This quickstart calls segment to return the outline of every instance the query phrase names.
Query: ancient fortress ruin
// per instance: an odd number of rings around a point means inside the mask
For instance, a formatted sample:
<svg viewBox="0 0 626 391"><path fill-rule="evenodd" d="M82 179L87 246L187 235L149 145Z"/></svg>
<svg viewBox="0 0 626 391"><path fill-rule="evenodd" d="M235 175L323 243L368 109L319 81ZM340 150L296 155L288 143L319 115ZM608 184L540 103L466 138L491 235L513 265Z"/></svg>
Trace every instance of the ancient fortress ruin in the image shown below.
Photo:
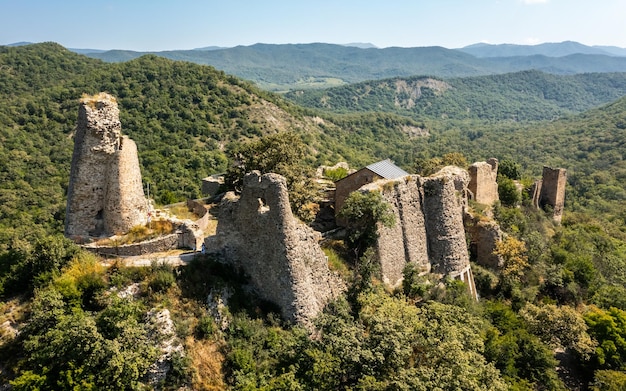
<svg viewBox="0 0 626 391"><path fill-rule="evenodd" d="M542 180L535 182L532 192L532 197L533 203L536 207L545 209L547 205L552 208L552 216L555 221L561 223L565 198L565 189L567 177L567 173L565 169L561 168L554 168L543 166Z"/></svg>
<svg viewBox="0 0 626 391"><path fill-rule="evenodd" d="M241 196L229 192L221 201L216 235L204 239L201 223L209 217L204 209L199 222L179 223L177 232L153 242L113 249L115 255L137 255L161 246L198 248L203 242L207 251L219 254L222 259L245 271L261 298L277 304L284 319L308 325L327 303L341 294L346 288L342 280L329 269L326 257L319 244L321 235L295 218L291 211L285 179L281 175L253 172L245 176ZM490 205L498 200L497 178L498 160L472 164L469 171L450 166L429 177L411 176L388 161L373 164L338 182L337 195L340 201L346 198L350 191L379 191L391 207L396 223L393 227L380 227L376 249L383 282L395 287L402 281L405 265L412 264L423 274L430 273L466 282L472 296L477 296L470 263L464 221L467 216L467 199L473 199L478 203ZM147 224L150 208L143 191L136 144L122 133L117 102L112 96L102 93L81 99L69 183L65 231L66 235L78 241L90 238L125 233L135 226ZM533 199L537 206L551 205L555 220L560 221L563 210L566 170L544 167L543 180L535 185ZM498 267L500 261L491 257L495 244L501 237L498 225L479 221L468 226L470 242L482 263Z"/></svg>
<svg viewBox="0 0 626 391"><path fill-rule="evenodd" d="M285 178L276 174L267 174L261 175L256 171L244 177L243 189L239 198L233 193L228 193L221 201L216 235L209 237L205 240L207 251L219 254L222 258L245 271L251 277L251 282L261 297L278 305L285 319L309 325L313 317L318 314L329 301L339 295L345 288L340 278L331 273L328 267L326 256L319 245L320 235L294 217L290 206Z"/></svg>
<svg viewBox="0 0 626 391"><path fill-rule="evenodd" d="M119 118L119 110L115 98L105 93L82 98L80 102L71 168L66 211L65 232L66 236L76 239L87 237L109 236L118 233L127 233L130 227L147 223L149 205L144 195L136 145L130 138L121 134L121 124Z"/></svg>
<svg viewBox="0 0 626 391"><path fill-rule="evenodd" d="M364 187L359 191L380 191L387 202L391 205L396 221L393 227L380 227L377 248L383 281L393 287L402 281L404 268L408 264L413 264L422 273L433 273L461 280L467 284L472 295L476 296L475 286L471 270L465 235L463 220L464 207L467 195L467 187L470 180L468 172L460 168L450 166L443 169L435 175L425 178L415 175L411 175L397 180L380 180Z"/></svg>

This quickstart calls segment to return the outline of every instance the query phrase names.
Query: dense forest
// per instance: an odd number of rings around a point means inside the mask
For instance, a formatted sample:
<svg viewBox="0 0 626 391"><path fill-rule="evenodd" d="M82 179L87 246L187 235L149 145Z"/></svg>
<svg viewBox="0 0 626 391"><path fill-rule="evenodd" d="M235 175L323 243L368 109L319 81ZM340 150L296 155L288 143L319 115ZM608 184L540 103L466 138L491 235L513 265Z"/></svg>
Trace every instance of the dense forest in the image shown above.
<svg viewBox="0 0 626 391"><path fill-rule="evenodd" d="M603 73L568 75L552 75L538 71L525 71L507 74L462 78L440 79L425 77L397 78L364 82L322 90L298 90L287 93L285 97L300 105L339 113L380 111L397 113L402 115L418 118L426 116L436 118L526 121L533 120L550 120L569 114L576 113L616 100L626 94L626 73Z"/></svg>
<svg viewBox="0 0 626 391"><path fill-rule="evenodd" d="M169 389L306 390L620 390L626 387L626 168L626 103L623 74L600 74L560 77L528 72L481 78L439 80L449 86L445 103L434 93L419 98L440 108L411 112L387 105L364 107L346 105L336 112L299 106L210 67L149 56L122 63L106 63L76 54L52 43L0 49L0 134L0 260L0 323L20 331L16 334L5 327L0 334L0 384L10 384L15 390L94 389ZM546 212L532 208L525 192L518 198L505 198L492 212L507 235L498 249L506 261L498 270L472 265L481 299L473 302L459 281L434 282L407 267L403 284L393 291L380 285L368 251L356 260L347 243L334 241L325 248L331 267L346 279L348 294L329 305L317 320L314 339L306 329L282 322L271 303L260 302L246 287L246 277L206 255L183 267L157 265L134 269L117 263L106 269L99 260L62 237L67 183L79 97L106 90L118 99L123 131L137 142L144 180L160 205L199 196L201 177L228 170L232 159L258 146L267 149L285 133L299 152L297 164L309 169L343 160L356 167L389 157L411 173L452 159L462 165L496 156L505 168L498 179L503 192L510 180L518 180L526 189L540 175L543 164L569 170L565 212L561 225L551 222ZM178 346L167 360L169 372L155 381L148 375L165 342ZM155 314L168 309L173 325L165 328ZM489 115L461 115L465 107ZM228 296L226 308L217 309L213 304ZM346 96L365 87L356 84Z"/></svg>
<svg viewBox="0 0 626 391"><path fill-rule="evenodd" d="M324 88L376 79L425 75L447 78L499 74L529 70L537 70L553 74L572 74L626 71L626 59L623 52L615 48L594 48L569 42L563 42L547 47L524 46L511 51L497 45L490 48L480 47L457 49L449 49L441 47L413 47L364 48L324 43L296 44L258 44L210 50L178 50L147 53L119 50L88 52L88 56L110 62L122 62L150 54L174 60L186 61L213 66L228 73L253 82L262 88L273 91L288 91L296 89ZM491 55L483 55L484 51L490 49Z"/></svg>

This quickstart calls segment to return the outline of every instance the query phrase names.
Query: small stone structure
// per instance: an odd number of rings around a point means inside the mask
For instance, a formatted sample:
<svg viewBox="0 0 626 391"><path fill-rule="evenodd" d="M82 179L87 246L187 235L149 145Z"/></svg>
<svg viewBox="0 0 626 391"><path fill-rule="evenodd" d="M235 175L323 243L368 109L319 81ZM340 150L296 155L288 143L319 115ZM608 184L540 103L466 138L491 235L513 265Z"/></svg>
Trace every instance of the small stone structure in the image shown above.
<svg viewBox="0 0 626 391"><path fill-rule="evenodd" d="M415 175L392 181L379 181L363 187L360 191L381 191L384 198L391 206L397 222L392 228L380 227L377 245L377 252L381 267L383 281L393 287L402 281L404 267L409 263L414 265L423 273L431 272L464 281L468 286L473 297L477 297L470 265L463 222L463 216L469 180L468 172L457 167L446 167L435 175L425 178Z"/></svg>
<svg viewBox="0 0 626 391"><path fill-rule="evenodd" d="M560 168L552 168L543 166L542 180L535 182L532 191L532 196L533 204L539 208L543 208L547 205L553 209L553 218L555 222L560 223L562 219L565 197L565 190L567 178L567 174L566 169Z"/></svg>
<svg viewBox="0 0 626 391"><path fill-rule="evenodd" d="M142 225L147 222L149 205L144 195L136 145L131 139L121 134L121 124L119 118L119 110L115 98L105 93L101 93L95 96L83 97L80 102L73 155L72 159L66 211L65 232L66 236L76 239L92 236L106 236L126 232L135 225Z"/></svg>
<svg viewBox="0 0 626 391"><path fill-rule="evenodd" d="M330 272L325 255L318 243L320 238L319 234L293 217L289 202L285 178L276 174L267 174L261 175L256 171L244 177L243 189L240 197L236 197L232 192L225 195L219 207L219 217L216 235L206 238L205 243L208 252L217 253L228 262L240 267L250 276L251 282L261 297L278 305L285 319L309 325L311 319L317 315L329 301L341 293L345 288L340 279Z"/></svg>
<svg viewBox="0 0 626 391"><path fill-rule="evenodd" d="M484 162L476 162L471 165L468 170L470 177L470 181L468 187L473 196L473 198L477 203L490 205L499 200L498 191L498 186L496 181L498 169L498 159L492 158Z"/></svg>
<svg viewBox="0 0 626 391"><path fill-rule="evenodd" d="M492 218L483 218L472 216L466 213L466 229L470 239L470 252L473 256L476 262L480 265L497 269L503 265L503 258L493 253L496 248L496 244L504 239L504 235L499 225Z"/></svg>
<svg viewBox="0 0 626 391"><path fill-rule="evenodd" d="M349 194L367 184L380 179L395 179L410 175L392 162L389 159L371 164L334 183L336 187L335 194L335 213L339 213ZM338 224L341 225L342 221L338 221Z"/></svg>
<svg viewBox="0 0 626 391"><path fill-rule="evenodd" d="M212 197L218 194L220 188L224 183L224 176L220 174L216 174L202 179L201 190L202 194L209 197Z"/></svg>

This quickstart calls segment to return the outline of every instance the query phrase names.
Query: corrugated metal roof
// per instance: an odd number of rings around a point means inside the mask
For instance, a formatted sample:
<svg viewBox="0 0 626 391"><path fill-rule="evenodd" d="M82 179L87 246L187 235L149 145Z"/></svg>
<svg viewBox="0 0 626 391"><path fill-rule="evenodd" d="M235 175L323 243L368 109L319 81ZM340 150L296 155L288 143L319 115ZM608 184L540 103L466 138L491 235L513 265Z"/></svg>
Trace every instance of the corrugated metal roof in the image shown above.
<svg viewBox="0 0 626 391"><path fill-rule="evenodd" d="M395 179L409 175L411 175L397 166L390 160L386 158L386 160L381 161L368 165L366 168L372 171L378 175L386 179Z"/></svg>

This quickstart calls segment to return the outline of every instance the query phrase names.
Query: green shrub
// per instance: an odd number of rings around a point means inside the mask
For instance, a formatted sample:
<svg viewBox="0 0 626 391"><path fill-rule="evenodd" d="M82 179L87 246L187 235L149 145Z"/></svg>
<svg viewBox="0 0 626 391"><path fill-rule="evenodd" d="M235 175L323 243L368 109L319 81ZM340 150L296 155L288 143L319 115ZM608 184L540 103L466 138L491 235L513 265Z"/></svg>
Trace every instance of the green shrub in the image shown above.
<svg viewBox="0 0 626 391"><path fill-rule="evenodd" d="M346 168L342 167L339 167L335 168L328 168L324 169L323 173L324 177L334 181L337 181L344 178L348 175L348 171Z"/></svg>
<svg viewBox="0 0 626 391"><path fill-rule="evenodd" d="M149 280L148 285L149 289L153 292L159 293L167 291L168 289L176 283L176 279L173 273L171 266L167 265L161 265L157 267L153 267L153 273Z"/></svg>

